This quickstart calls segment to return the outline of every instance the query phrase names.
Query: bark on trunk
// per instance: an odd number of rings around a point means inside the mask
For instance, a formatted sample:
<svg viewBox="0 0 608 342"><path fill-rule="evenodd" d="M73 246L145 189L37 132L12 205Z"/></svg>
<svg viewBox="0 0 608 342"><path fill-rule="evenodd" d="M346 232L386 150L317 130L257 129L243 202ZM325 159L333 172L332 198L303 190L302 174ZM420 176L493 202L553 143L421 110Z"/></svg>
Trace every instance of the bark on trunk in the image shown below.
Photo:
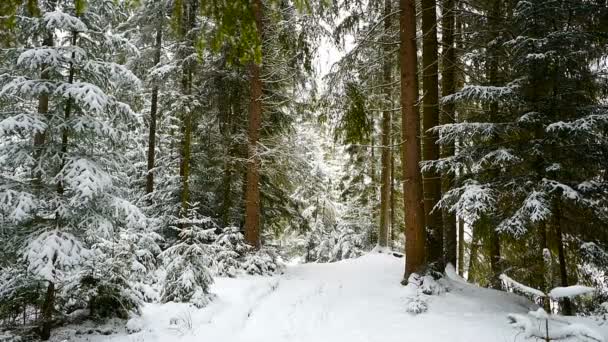
<svg viewBox="0 0 608 342"><path fill-rule="evenodd" d="M66 163L67 157L67 153L69 137L69 131L67 123L71 115L72 107L72 99L70 95L66 102L64 113L64 119L66 126L62 129L61 150L61 169L63 169ZM72 61L70 61L69 65L68 84L74 84L75 70L74 65ZM60 195L64 193L64 189L63 182L59 181L57 184L57 191ZM78 33L73 31L72 36L72 45L75 46L77 45ZM75 60L75 54L73 51L71 55L71 60Z"/></svg>
<svg viewBox="0 0 608 342"><path fill-rule="evenodd" d="M416 17L414 0L400 0L400 36L401 98L402 128L404 143L402 149L403 178L406 236L405 259L405 281L412 272L419 272L425 268L426 258L424 222L424 208L422 188L422 179L419 166L420 158L420 142L418 137L420 132L420 117L417 106L418 91L416 74L417 70L416 41Z"/></svg>
<svg viewBox="0 0 608 342"><path fill-rule="evenodd" d="M49 340L53 323L53 314L55 302L55 287L53 282L49 282L41 310L41 318L42 322L40 330L40 336L41 340Z"/></svg>
<svg viewBox="0 0 608 342"><path fill-rule="evenodd" d="M384 247L388 247L389 236L390 210L391 190L392 186L391 179L391 158L392 154L391 143L391 112L392 108L391 89L391 51L388 39L391 28L391 0L384 0L384 33L383 64L383 79L384 107L382 117L382 133L381 142L382 146L381 163L381 168L380 225L378 241L379 246Z"/></svg>
<svg viewBox="0 0 608 342"><path fill-rule="evenodd" d="M498 278L502 272L502 267L500 251L500 237L496 227L498 223L494 217L489 217L489 219L485 222L489 231L489 236L490 263L492 275L491 282L492 287L496 289L501 289L502 281ZM500 86L499 71L499 56L496 43L488 49L489 66L488 64L488 79L491 86ZM501 19L502 4L502 0L495 1L491 10L489 22L492 36L495 40L499 38L502 27ZM493 102L490 106L489 121L494 123L499 109L497 102ZM491 178L493 178L496 171L491 171ZM499 142L496 136L494 143Z"/></svg>
<svg viewBox="0 0 608 342"><path fill-rule="evenodd" d="M34 160L38 163L34 168L33 177L37 188L41 188L42 174L41 166L42 162L41 158L42 154L42 149L44 145L45 141L46 132L35 132L33 141L34 147ZM39 115L44 117L48 114L49 104L49 93L43 93L39 96L38 103L38 109L37 111ZM43 46L48 47L54 46L54 38L52 33L47 33L43 41ZM43 80L48 80L50 76L46 65L42 65L40 77ZM54 12L56 5L54 1L49 1L49 10Z"/></svg>
<svg viewBox="0 0 608 342"><path fill-rule="evenodd" d="M250 89L251 95L250 102L248 136L248 156L246 182L245 205L245 238L248 244L259 250L261 244L260 237L260 193L259 184L260 178L259 173L260 163L260 159L257 148L260 135L262 108L262 93L261 66L253 61L250 66ZM262 15L262 5L261 0L253 0L252 6L259 40L260 42L263 36Z"/></svg>
<svg viewBox="0 0 608 342"><path fill-rule="evenodd" d="M557 238L558 255L560 274L561 286L565 287L569 286L568 275L567 270L566 257L564 247L562 229L560 201L556 199L554 206L555 206L554 221L556 240ZM573 315L574 311L571 302L569 298L562 298L561 303L562 315Z"/></svg>
<svg viewBox="0 0 608 342"><path fill-rule="evenodd" d="M465 275L464 274L464 254L465 250L464 229L464 221L461 217L458 222L458 266L457 264L458 270L458 274L461 276Z"/></svg>
<svg viewBox="0 0 608 342"><path fill-rule="evenodd" d="M469 264L467 270L467 280L473 284L476 280L476 273L475 271L477 258L479 247L479 238L478 229L475 224L472 229L472 234L471 243L469 251Z"/></svg>
<svg viewBox="0 0 608 342"><path fill-rule="evenodd" d="M454 93L456 89L456 58L454 42L455 22L454 18L455 14L455 4L456 0L443 0L442 23L443 52L442 65L442 96L447 96ZM456 266L458 245L457 240L456 215L443 208L442 212L444 231L444 237L445 261ZM450 124L455 122L455 104L446 102L443 106L440 118L441 124ZM442 177L442 194L451 190L454 184L454 174L444 174ZM443 158L447 158L454 155L455 147L453 143L447 145L443 145L441 153Z"/></svg>
<svg viewBox="0 0 608 342"><path fill-rule="evenodd" d="M156 134L158 103L159 86L156 80L152 80L153 83L152 88L151 99L150 116L149 133L147 159L146 193L149 194L153 192L154 188L154 174L153 169L155 165L155 154ZM159 21L156 33L155 41L154 64L156 67L160 62L162 43L162 30L163 26L162 21L162 16L159 16Z"/></svg>
<svg viewBox="0 0 608 342"><path fill-rule="evenodd" d="M193 114L191 110L187 110L182 113L182 124L181 131L182 135L181 148L180 171L180 175L182 183L181 193L180 195L182 215L186 215L190 204L190 189L189 182L190 178L191 156L192 135L193 125ZM182 3L183 9L183 17L185 21L181 23L181 33L184 40L189 45L188 50L192 48L194 43L189 35L191 30L195 24L197 8L196 1L189 0ZM193 72L193 66L191 61L183 68L181 84L183 96L189 96L192 94Z"/></svg>
<svg viewBox="0 0 608 342"><path fill-rule="evenodd" d="M423 160L439 160L439 148L437 144L438 134L429 130L439 125L438 88L438 58L436 4L435 0L422 0L422 21L423 43L422 63L423 73ZM427 240L428 263L434 270L443 271L443 235L442 214L440 210L432 210L439 201L441 196L441 179L437 172L433 170L424 171L423 178L424 205Z"/></svg>

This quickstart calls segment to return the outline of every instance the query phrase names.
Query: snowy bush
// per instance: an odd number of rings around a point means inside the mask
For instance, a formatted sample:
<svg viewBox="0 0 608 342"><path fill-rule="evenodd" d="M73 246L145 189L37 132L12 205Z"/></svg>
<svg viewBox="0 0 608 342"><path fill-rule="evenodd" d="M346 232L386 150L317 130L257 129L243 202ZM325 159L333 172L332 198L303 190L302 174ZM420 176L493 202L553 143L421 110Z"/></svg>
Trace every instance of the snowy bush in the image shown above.
<svg viewBox="0 0 608 342"><path fill-rule="evenodd" d="M423 313L427 311L428 309L428 305L425 299L419 296L416 296L412 298L409 298L406 304L406 311L411 314L415 315Z"/></svg>
<svg viewBox="0 0 608 342"><path fill-rule="evenodd" d="M243 263L243 270L249 274L254 275L272 275L282 270L283 266L280 261L280 257L275 249L271 247L262 247L260 250L246 254Z"/></svg>
<svg viewBox="0 0 608 342"><path fill-rule="evenodd" d="M209 218L199 216L195 206L190 209L188 217L178 221L179 227L174 227L178 232L179 241L160 254L159 258L163 261L166 272L163 288L161 292L161 299L162 303L171 301L178 302L189 302L199 308L206 306L214 298L209 292L209 286L214 282L209 267L212 263L213 248L209 243L215 239L215 227Z"/></svg>
<svg viewBox="0 0 608 342"><path fill-rule="evenodd" d="M226 227L223 231L215 240L214 245L216 249L213 262L215 274L222 276L235 277L239 270L243 268L243 257L251 248L246 243L243 235L237 227Z"/></svg>
<svg viewBox="0 0 608 342"><path fill-rule="evenodd" d="M338 228L328 231L326 231L320 228L311 232L308 238L308 244L307 261L320 262L335 262L340 260L359 257L364 253L364 243L365 239L364 234L357 233L351 227L344 225L338 225Z"/></svg>

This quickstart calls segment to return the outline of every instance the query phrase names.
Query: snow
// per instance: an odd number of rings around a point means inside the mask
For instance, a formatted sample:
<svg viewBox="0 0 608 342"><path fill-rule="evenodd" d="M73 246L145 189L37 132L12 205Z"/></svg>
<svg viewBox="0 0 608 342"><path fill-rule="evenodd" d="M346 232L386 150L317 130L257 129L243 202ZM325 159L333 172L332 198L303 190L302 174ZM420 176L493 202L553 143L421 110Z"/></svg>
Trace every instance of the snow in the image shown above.
<svg viewBox="0 0 608 342"><path fill-rule="evenodd" d="M572 285L574 286L562 287L557 287L553 289L549 292L549 297L556 299L567 297L573 297L581 295L595 292L596 288L579 285Z"/></svg>
<svg viewBox="0 0 608 342"><path fill-rule="evenodd" d="M539 297L546 297L545 293L541 291L527 286L520 283L516 281L504 274L500 274L500 279L506 284L508 288L512 288L517 290L525 294L528 294L532 296Z"/></svg>
<svg viewBox="0 0 608 342"><path fill-rule="evenodd" d="M244 276L237 278L217 278L210 291L218 296L206 307L199 310L185 303L145 304L141 317L129 324L142 330L128 334L124 328L118 333L110 336L98 335L76 335L69 341L82 342L100 342L104 341L123 342L141 341L152 342L181 342L210 341L249 342L266 341L280 342L337 341L362 342L422 341L426 342L443 341L481 342L494 341L525 341L525 335L509 326L507 319L508 313L534 318L526 314L538 307L526 299L510 293L481 288L467 283L456 275L453 267L446 270L447 279L439 281L450 291L434 296L419 295L414 287L400 285L403 269L403 259L384 253L370 253L358 258L323 264L289 264L283 274L270 277ZM586 321L567 329L591 332L596 329L596 322ZM422 300L427 307L427 312L416 315L408 313L408 306L419 305ZM606 338L608 332L605 328L600 337ZM555 333L566 334L567 330L561 329Z"/></svg>

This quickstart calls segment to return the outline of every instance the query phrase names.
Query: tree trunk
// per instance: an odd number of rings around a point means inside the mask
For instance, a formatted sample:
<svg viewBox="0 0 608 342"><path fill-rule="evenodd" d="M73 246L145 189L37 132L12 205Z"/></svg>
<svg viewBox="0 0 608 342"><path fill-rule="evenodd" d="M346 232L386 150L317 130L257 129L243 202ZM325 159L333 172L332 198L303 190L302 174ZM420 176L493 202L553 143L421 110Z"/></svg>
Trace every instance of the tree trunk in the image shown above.
<svg viewBox="0 0 608 342"><path fill-rule="evenodd" d="M260 194L259 185L260 177L259 173L260 163L260 157L258 153L258 143L260 135L262 108L262 93L261 66L253 61L250 66L250 90L251 94L250 103L248 133L248 153L245 200L245 241L258 250L261 246L260 235ZM259 40L261 43L263 34L262 17L262 5L261 0L253 0L252 6Z"/></svg>
<svg viewBox="0 0 608 342"><path fill-rule="evenodd" d="M476 274L475 270L477 257L479 248L479 236L476 225L473 225L472 232L471 243L469 251L469 264L467 270L467 280L473 284L476 280Z"/></svg>
<svg viewBox="0 0 608 342"><path fill-rule="evenodd" d="M443 0L442 21L443 56L442 61L442 96L444 97L454 93L456 89L456 61L454 41L455 11L455 0ZM456 215L443 208L442 213L444 232L444 238L445 262L450 263L456 267L458 242L457 244ZM443 105L441 116L441 124L450 124L455 122L455 104L451 102ZM454 175L449 173L443 175L441 181L441 190L443 194L452 189L454 182ZM441 153L443 158L447 158L453 156L455 150L454 143L443 145Z"/></svg>
<svg viewBox="0 0 608 342"><path fill-rule="evenodd" d="M489 245L490 243L490 264L492 273L491 284L492 288L497 289L501 289L502 285L502 281L500 280L500 276L502 273L501 257L500 250L500 239L499 235L492 225L490 227L491 231Z"/></svg>
<svg viewBox="0 0 608 342"><path fill-rule="evenodd" d="M499 277L502 272L502 265L500 251L500 237L496 227L498 223L494 217L488 217L485 223L488 230L489 236L490 263L492 275L491 282L492 287L496 289L501 289L502 282ZM488 50L488 78L490 86L500 86L499 71L499 55L497 49L498 44L494 43ZM494 40L498 39L503 26L500 18L502 9L502 0L496 0L494 3L490 13L489 23L492 36ZM497 114L499 107L497 102L493 102L490 106L489 121L496 122ZM490 171L492 179L497 171ZM498 138L494 137L494 143L498 143Z"/></svg>
<svg viewBox="0 0 608 342"><path fill-rule="evenodd" d="M561 286L565 287L569 286L566 259L563 241L562 227L561 216L561 204L559 200L556 200L554 205L555 207L554 219L555 233L557 241L560 274ZM573 315L574 311L570 299L566 297L561 300L562 315Z"/></svg>
<svg viewBox="0 0 608 342"><path fill-rule="evenodd" d="M401 95L402 131L404 143L402 149L403 182L406 232L405 261L405 282L411 273L422 271L425 267L426 259L424 220L424 209L422 187L422 179L419 166L420 158L420 142L418 137L420 130L420 117L417 106L418 91L416 74L417 70L416 41L416 17L414 0L400 0L400 65Z"/></svg>
<svg viewBox="0 0 608 342"><path fill-rule="evenodd" d="M155 155L156 133L157 119L159 86L157 80L152 80L153 83L151 97L150 118L149 133L147 159L146 193L149 194L153 192L154 188L154 174L153 169L155 165ZM154 65L157 66L160 62L162 43L162 31L163 27L162 22L162 16L159 16L159 21L156 33L154 57Z"/></svg>
<svg viewBox="0 0 608 342"><path fill-rule="evenodd" d="M34 135L34 159L37 164L34 168L33 177L37 188L41 188L42 176L42 169L41 171L42 163L41 159L42 153L42 149L44 145L46 132L36 132ZM38 109L37 111L39 115L44 117L48 114L49 104L49 93L44 92L39 96L38 103ZM43 46L48 47L54 46L54 38L52 33L47 33L43 41ZM49 72L47 69L47 65L43 64L41 71L40 78L47 81L50 77ZM54 11L56 8L56 1L48 1L48 7L49 11Z"/></svg>
<svg viewBox="0 0 608 342"><path fill-rule="evenodd" d="M61 169L63 169L66 163L67 159L67 154L69 135L69 131L67 123L71 115L72 105L72 99L70 95L66 102L64 113L64 119L66 126L62 129L61 150ZM72 61L75 60L75 54L73 51L71 55L71 60L69 64L68 83L73 85L75 76L75 70L74 65ZM63 182L59 181L57 185L57 191L60 195L64 193L64 189ZM72 45L76 46L78 37L78 33L73 31L72 36Z"/></svg>
<svg viewBox="0 0 608 342"><path fill-rule="evenodd" d="M40 330L40 336L41 340L49 340L53 323L53 314L55 302L55 286L53 282L49 282L45 296L44 302L43 302L41 310L41 318L42 322Z"/></svg>
<svg viewBox="0 0 608 342"><path fill-rule="evenodd" d="M390 152L390 244L392 248L397 233L396 228L397 226L395 220L395 168L394 149L395 148L391 147ZM391 137L391 143L394 147L395 144L394 139L395 138ZM393 114L391 111L391 116ZM392 119L391 122L392 125Z"/></svg>
<svg viewBox="0 0 608 342"><path fill-rule="evenodd" d="M541 260L541 273L543 276L543 286L542 288L543 292L547 293L551 290L552 284L551 278L552 278L551 256L548 248L547 229L545 222L540 222L539 227L539 234L541 249L541 254L540 252ZM546 297L543 300L543 306L546 312L550 312L550 298Z"/></svg>
<svg viewBox="0 0 608 342"><path fill-rule="evenodd" d="M180 175L182 183L181 193L180 195L182 215L186 215L190 204L190 189L189 182L190 178L191 156L192 135L193 125L193 114L191 110L187 110L182 113L182 125L181 130L182 134L180 168ZM196 1L188 0L182 2L183 10L183 17L185 21L181 23L181 33L185 43L189 44L188 51L192 48L194 43L189 35L191 30L195 24L197 8ZM181 83L183 97L192 95L193 71L193 66L190 60L188 64L183 67Z"/></svg>
<svg viewBox="0 0 608 342"><path fill-rule="evenodd" d="M438 82L438 54L436 6L436 0L422 0L422 21L423 43L422 63L423 71L423 160L439 160L438 134L429 130L439 125ZM442 214L440 210L432 210L439 201L441 196L441 178L435 170L428 170L423 173L424 206L427 237L428 264L437 271L443 271L443 235Z"/></svg>
<svg viewBox="0 0 608 342"><path fill-rule="evenodd" d="M384 102L382 118L382 133L381 142L382 146L381 163L381 168L380 225L378 241L378 245L382 247L387 247L389 238L390 208L392 182L391 173L391 158L392 154L391 143L391 112L392 108L391 89L391 50L388 39L391 27L391 0L384 0L384 31L383 62L383 80Z"/></svg>
<svg viewBox="0 0 608 342"><path fill-rule="evenodd" d="M458 270L458 274L461 276L465 275L464 274L464 254L465 250L464 229L464 221L461 217L458 221L458 266L457 264Z"/></svg>

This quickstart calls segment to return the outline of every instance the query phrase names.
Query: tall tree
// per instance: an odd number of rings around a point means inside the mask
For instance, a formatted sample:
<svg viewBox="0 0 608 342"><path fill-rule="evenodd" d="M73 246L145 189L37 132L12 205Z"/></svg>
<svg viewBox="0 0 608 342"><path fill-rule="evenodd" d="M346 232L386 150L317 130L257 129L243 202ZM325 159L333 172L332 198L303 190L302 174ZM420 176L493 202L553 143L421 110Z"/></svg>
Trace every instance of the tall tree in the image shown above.
<svg viewBox="0 0 608 342"><path fill-rule="evenodd" d="M156 139L159 93L159 84L158 80L153 80L150 104L150 119L148 137L147 165L146 186L146 193L149 194L154 191L154 173L156 149ZM158 14L155 38L153 62L156 68L159 64L161 58L165 15L161 7L161 9Z"/></svg>
<svg viewBox="0 0 608 342"><path fill-rule="evenodd" d="M439 123L439 109L438 54L436 0L422 0L422 55L423 97L422 101L423 117L423 135L422 154L423 160L439 160L438 134L434 129ZM440 271L443 269L443 237L442 214L440 210L434 210L441 197L441 179L438 173L433 169L426 169L423 174L423 189L426 231L427 235L427 242L428 264Z"/></svg>
<svg viewBox="0 0 608 342"><path fill-rule="evenodd" d="M392 182L391 174L392 156L391 138L392 94L392 71L391 27L392 7L391 0L384 0L384 7L383 11L384 23L382 60L382 77L384 101L382 116L381 147L381 176L380 211L380 227L378 237L378 245L382 247L387 247L389 240L389 227L391 220L391 204Z"/></svg>
<svg viewBox="0 0 608 342"><path fill-rule="evenodd" d="M405 281L412 273L422 271L426 263L424 211L422 180L419 163L420 159L420 117L417 106L418 94L417 78L416 19L415 0L400 0L399 4L400 12L400 63L401 95L402 135L404 142L402 148L403 182L405 213L406 238L405 255Z"/></svg>
<svg viewBox="0 0 608 342"><path fill-rule="evenodd" d="M248 153L246 182L245 203L245 238L248 243L256 248L260 248L261 241L260 240L260 178L259 174L260 170L260 159L258 147L262 117L262 95L261 62L253 60L250 65L250 98L249 117L248 140ZM261 0L254 0L251 7L253 13L257 35L256 38L261 43L263 35L263 24L262 20L263 6Z"/></svg>
<svg viewBox="0 0 608 342"><path fill-rule="evenodd" d="M457 64L455 44L455 22L456 0L443 0L442 13L442 50L443 54L442 59L442 97L448 96L454 93L456 89L456 78ZM457 248L464 247L459 245L457 238L458 232L456 228L456 216L443 208L442 213L444 232L444 258L446 263L450 263L456 267L457 255ZM456 118L456 112L454 103L449 102L442 105L440 119L442 125L447 124L454 123ZM448 192L453 186L455 174L444 174L442 177L442 193ZM455 149L454 143L443 145L441 151L441 158L447 158L453 156ZM461 260L458 265L463 265ZM460 251L459 255L464 254Z"/></svg>

